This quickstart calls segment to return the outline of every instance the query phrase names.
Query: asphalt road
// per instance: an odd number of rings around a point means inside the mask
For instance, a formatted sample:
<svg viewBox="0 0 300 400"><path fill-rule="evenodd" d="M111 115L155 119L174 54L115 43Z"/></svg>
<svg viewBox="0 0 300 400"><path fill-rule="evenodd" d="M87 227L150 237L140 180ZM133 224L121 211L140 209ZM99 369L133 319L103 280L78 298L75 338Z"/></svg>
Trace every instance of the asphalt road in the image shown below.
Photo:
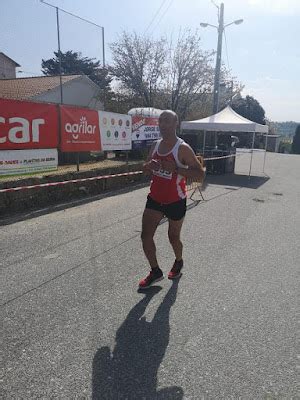
<svg viewBox="0 0 300 400"><path fill-rule="evenodd" d="M148 399L299 399L297 390L296 319L299 259L300 215L300 156L268 154L265 172L270 178L261 176L263 154L254 155L254 177L249 181L246 175L249 155L241 156L236 163L239 175L212 177L204 195L207 201L189 209L183 229L185 270L179 282L173 284L166 279L145 293L137 292L137 282L148 272L140 241L141 220L147 189L142 187L72 207L23 220L8 220L0 227L1 317L2 321L0 399ZM173 255L167 239L167 222L158 228L156 237L160 266L167 273L173 262Z"/></svg>

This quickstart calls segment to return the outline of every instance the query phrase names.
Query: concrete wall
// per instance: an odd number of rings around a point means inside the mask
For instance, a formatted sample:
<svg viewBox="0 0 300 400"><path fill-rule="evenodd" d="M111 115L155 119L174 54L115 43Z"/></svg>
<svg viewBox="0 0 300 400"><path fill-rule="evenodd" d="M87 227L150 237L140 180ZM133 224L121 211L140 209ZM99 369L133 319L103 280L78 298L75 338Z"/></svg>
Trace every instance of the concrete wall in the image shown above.
<svg viewBox="0 0 300 400"><path fill-rule="evenodd" d="M15 64L8 59L2 54L0 54L0 79L12 79L16 78L16 69Z"/></svg>
<svg viewBox="0 0 300 400"><path fill-rule="evenodd" d="M68 82L63 85L63 103L67 105L71 105L87 107L94 109L103 110L103 105L100 101L95 98L99 93L99 87L92 82L86 77L81 77ZM32 97L31 100L36 101L48 102L60 104L61 100L60 91L60 86L54 89L40 95Z"/></svg>

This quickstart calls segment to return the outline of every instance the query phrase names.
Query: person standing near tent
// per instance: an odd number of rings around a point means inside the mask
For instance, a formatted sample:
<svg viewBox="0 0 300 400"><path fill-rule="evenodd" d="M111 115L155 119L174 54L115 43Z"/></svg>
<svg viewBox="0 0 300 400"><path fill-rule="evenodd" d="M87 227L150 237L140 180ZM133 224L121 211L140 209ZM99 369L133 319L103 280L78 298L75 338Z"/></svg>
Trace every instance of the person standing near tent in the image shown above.
<svg viewBox="0 0 300 400"><path fill-rule="evenodd" d="M168 237L173 249L175 256L175 261L168 275L168 279L175 279L180 276L183 265L182 253L183 247L180 237L180 233L186 212L186 178L201 178L205 175L205 170L201 165L191 147L176 135L176 129L178 125L178 117L172 110L164 110L159 117L159 126L162 139L154 142L151 148L147 159L143 167L144 173L152 175L152 179L150 189L142 219L142 231L141 238L145 255L150 265L151 270L147 277L143 279L139 282L139 288L144 289L149 287L154 283L163 279L163 273L159 266L156 255L156 247L153 239L157 228L162 218L166 216L169 222Z"/></svg>

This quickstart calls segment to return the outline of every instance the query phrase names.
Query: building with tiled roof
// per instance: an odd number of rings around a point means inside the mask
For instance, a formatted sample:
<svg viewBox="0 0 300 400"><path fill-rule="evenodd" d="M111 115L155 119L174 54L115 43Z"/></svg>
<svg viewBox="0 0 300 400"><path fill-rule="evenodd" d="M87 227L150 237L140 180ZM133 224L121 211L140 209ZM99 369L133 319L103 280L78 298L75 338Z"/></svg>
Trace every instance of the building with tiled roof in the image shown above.
<svg viewBox="0 0 300 400"><path fill-rule="evenodd" d="M0 98L20 100L29 100L41 102L56 103L56 104L61 103L60 76L41 76L39 77L9 79L0 79ZM100 88L90 79L84 75L64 75L62 78L62 86L63 104L73 105L87 107L95 109L103 109L103 105L98 99Z"/></svg>
<svg viewBox="0 0 300 400"><path fill-rule="evenodd" d="M16 78L16 68L21 66L20 65L5 54L2 52L0 52L0 79L11 79Z"/></svg>

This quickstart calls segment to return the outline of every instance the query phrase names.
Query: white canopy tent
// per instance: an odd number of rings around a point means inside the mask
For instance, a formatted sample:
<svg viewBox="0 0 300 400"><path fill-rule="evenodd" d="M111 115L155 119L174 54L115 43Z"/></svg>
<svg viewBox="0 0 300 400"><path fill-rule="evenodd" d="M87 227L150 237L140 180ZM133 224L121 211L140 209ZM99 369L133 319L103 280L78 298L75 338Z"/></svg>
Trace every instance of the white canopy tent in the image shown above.
<svg viewBox="0 0 300 400"><path fill-rule="evenodd" d="M268 133L268 126L256 123L243 117L235 112L229 105L226 108L219 112L211 116L202 119L191 121L182 121L181 126L181 130L191 130L204 131L203 150L203 154L205 149L205 140L207 131L224 132L247 132L252 133L252 145L250 166L249 173L250 178L252 163L255 133ZM267 147L267 135L266 136L266 145ZM266 147L265 146L265 157L266 155Z"/></svg>

